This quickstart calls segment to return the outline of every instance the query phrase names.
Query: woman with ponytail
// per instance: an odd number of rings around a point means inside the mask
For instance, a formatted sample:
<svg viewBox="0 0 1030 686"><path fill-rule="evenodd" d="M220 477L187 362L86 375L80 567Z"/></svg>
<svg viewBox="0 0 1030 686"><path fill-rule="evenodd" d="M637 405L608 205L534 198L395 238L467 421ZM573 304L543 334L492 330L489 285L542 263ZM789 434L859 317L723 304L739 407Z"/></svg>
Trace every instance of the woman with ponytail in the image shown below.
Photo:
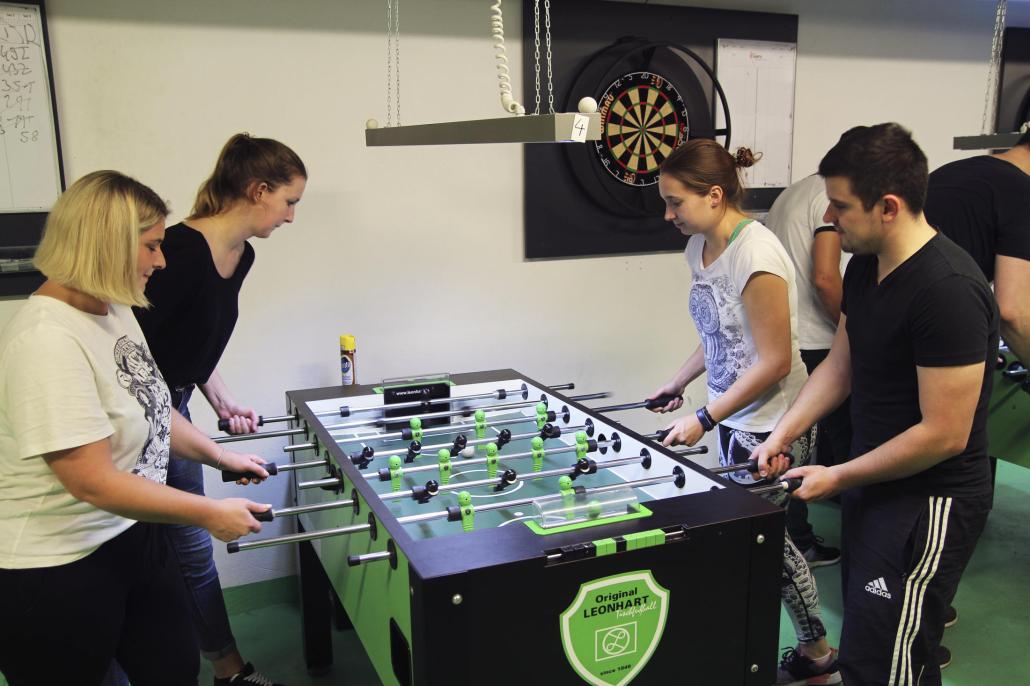
<svg viewBox="0 0 1030 686"><path fill-rule="evenodd" d="M135 312L158 365L171 391L173 406L189 419L188 403L194 389L198 386L220 419L227 420L232 434L256 432L258 419L255 410L236 401L216 367L237 322L239 290L254 261L254 251L248 239L269 237L281 224L293 222L295 207L304 193L307 175L304 164L294 151L278 141L241 134L233 135L222 149L211 176L200 186L191 214L184 221L167 229L163 248L168 266L147 284L146 295L153 307ZM217 684L272 684L242 659L233 638L212 553L210 536L198 527L173 526L170 534L189 594L202 654L212 662ZM168 468L168 484L187 492L204 494L201 470L173 455Z"/></svg>
<svg viewBox="0 0 1030 686"><path fill-rule="evenodd" d="M687 236L686 258L692 273L688 307L702 341L673 377L652 395L681 396L687 385L707 371L708 402L671 424L664 444L696 444L707 431L717 431L721 465L746 463L753 449L765 439L794 400L807 377L799 351L797 332L797 299L794 268L782 244L770 230L741 211L744 191L738 168L751 166L761 157L742 147L734 156L713 140L693 139L676 148L662 164L658 188L666 206L665 218ZM776 683L780 684L840 684L835 652L829 647L821 618L817 587L806 560L785 534L781 599L792 620L800 646L785 651ZM799 465L807 462L814 437L814 427L795 442L792 452ZM754 480L744 468L729 475L741 485L754 485ZM678 397L656 411L669 412L681 408L684 402ZM769 496L780 507L786 502L786 493Z"/></svg>

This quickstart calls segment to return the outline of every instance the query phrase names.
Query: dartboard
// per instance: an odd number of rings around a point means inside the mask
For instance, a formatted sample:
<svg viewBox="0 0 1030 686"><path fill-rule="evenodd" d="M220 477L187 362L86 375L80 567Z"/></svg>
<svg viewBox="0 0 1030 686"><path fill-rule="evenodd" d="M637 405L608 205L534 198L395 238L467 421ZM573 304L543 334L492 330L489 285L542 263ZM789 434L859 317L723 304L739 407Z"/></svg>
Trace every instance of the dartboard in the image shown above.
<svg viewBox="0 0 1030 686"><path fill-rule="evenodd" d="M632 186L649 186L657 183L659 167L672 150L688 138L689 120L687 106L683 98L670 80L651 72L639 71L624 74L610 84L599 100L602 123L602 138L593 144L599 160L609 174L620 182Z"/></svg>

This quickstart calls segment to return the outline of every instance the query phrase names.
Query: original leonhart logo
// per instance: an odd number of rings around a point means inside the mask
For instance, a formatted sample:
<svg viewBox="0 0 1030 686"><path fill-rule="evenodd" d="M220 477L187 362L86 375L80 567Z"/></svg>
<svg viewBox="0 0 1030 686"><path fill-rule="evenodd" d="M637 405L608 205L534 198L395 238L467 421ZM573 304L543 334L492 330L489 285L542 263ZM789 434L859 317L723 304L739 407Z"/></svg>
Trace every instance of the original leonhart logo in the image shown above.
<svg viewBox="0 0 1030 686"><path fill-rule="evenodd" d="M575 672L587 682L596 686L625 686L645 667L662 638L668 613L670 592L658 584L648 569L598 579L582 584L576 597L560 617L561 635L567 659Z"/></svg>
<svg viewBox="0 0 1030 686"><path fill-rule="evenodd" d="M689 126L686 104L672 83L660 75L648 72L633 72L620 77L609 86L599 100L603 134L593 145L600 161L610 175L621 182L633 186L647 186L657 183L659 167L672 150L687 139Z"/></svg>

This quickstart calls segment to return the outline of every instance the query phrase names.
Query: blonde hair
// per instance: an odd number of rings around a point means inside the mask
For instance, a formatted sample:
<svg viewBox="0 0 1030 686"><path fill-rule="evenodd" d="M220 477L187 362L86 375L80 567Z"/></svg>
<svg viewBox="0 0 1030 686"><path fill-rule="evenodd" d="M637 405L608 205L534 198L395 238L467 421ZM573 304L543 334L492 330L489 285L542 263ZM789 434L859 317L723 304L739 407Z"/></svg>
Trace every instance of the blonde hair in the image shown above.
<svg viewBox="0 0 1030 686"><path fill-rule="evenodd" d="M306 168L297 154L286 145L273 139L252 137L246 133L238 133L229 139L219 154L213 173L199 188L191 214L187 219L196 219L216 216L228 210L236 202L250 199L257 185L265 183L273 193L280 185L288 185L297 177L307 178Z"/></svg>
<svg viewBox="0 0 1030 686"><path fill-rule="evenodd" d="M47 218L42 239L34 257L34 265L49 279L107 302L145 307L149 305L137 274L137 266L140 234L164 219L169 213L167 205L152 189L116 171L103 170L91 173L74 182L58 199Z"/></svg>

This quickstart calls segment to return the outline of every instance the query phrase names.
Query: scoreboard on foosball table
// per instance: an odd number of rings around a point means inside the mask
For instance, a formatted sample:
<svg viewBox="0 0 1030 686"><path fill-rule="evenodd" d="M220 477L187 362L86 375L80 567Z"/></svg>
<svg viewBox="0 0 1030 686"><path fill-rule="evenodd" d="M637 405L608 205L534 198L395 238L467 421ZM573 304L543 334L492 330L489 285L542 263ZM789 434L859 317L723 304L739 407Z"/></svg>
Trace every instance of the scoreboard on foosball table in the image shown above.
<svg viewBox="0 0 1030 686"><path fill-rule="evenodd" d="M449 380L389 389L355 386L289 392L286 398L307 434L293 438L294 479L300 536L301 579L306 659L311 670L327 669L331 661L328 587L332 588L385 684L665 684L676 678L699 684L769 684L775 680L783 535L783 510L513 370L454 375ZM449 397L418 400L420 394ZM396 400L400 409L383 410Z"/></svg>

